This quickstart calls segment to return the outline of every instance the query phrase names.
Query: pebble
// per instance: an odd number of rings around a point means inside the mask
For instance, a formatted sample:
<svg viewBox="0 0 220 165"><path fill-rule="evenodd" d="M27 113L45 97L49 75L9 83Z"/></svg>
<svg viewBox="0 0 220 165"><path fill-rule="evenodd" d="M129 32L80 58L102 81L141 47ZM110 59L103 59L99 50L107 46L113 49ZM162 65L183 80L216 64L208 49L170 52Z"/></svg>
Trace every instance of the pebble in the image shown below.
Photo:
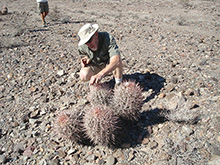
<svg viewBox="0 0 220 165"><path fill-rule="evenodd" d="M67 153L64 151L63 150L59 150L59 152L58 153L61 158L62 158L66 157Z"/></svg>
<svg viewBox="0 0 220 165"><path fill-rule="evenodd" d="M158 144L157 142L153 141L148 143L150 144L149 145L151 149L153 149L157 148Z"/></svg>
<svg viewBox="0 0 220 165"><path fill-rule="evenodd" d="M144 145L147 145L149 143L149 139L148 138L144 138L142 141L143 146Z"/></svg>
<svg viewBox="0 0 220 165"><path fill-rule="evenodd" d="M111 165L115 164L115 159L112 155L108 155L110 156L107 156L106 161L106 165Z"/></svg>
<svg viewBox="0 0 220 165"><path fill-rule="evenodd" d="M62 76L64 75L64 70L59 70L57 73L57 75L61 77Z"/></svg>
<svg viewBox="0 0 220 165"><path fill-rule="evenodd" d="M6 161L6 157L4 155L0 155L0 163L5 163Z"/></svg>

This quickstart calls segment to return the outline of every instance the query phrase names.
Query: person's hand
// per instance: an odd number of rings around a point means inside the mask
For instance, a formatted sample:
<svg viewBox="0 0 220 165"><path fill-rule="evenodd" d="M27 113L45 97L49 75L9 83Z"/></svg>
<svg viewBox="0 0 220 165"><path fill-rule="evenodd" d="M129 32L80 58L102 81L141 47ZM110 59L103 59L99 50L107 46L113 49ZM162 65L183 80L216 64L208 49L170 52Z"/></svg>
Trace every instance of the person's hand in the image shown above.
<svg viewBox="0 0 220 165"><path fill-rule="evenodd" d="M96 84L100 83L100 82L103 77L101 73L99 73L91 77L90 81L90 85Z"/></svg>
<svg viewBox="0 0 220 165"><path fill-rule="evenodd" d="M81 59L81 63L82 67L84 67L88 64L90 63L90 59L86 58L88 57L84 57Z"/></svg>

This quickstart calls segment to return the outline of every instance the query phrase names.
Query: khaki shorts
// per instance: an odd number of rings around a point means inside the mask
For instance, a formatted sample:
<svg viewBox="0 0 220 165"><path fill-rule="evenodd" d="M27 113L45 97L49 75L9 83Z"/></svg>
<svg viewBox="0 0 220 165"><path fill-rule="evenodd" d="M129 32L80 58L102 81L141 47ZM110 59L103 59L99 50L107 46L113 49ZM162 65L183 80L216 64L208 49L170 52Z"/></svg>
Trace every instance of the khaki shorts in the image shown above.
<svg viewBox="0 0 220 165"><path fill-rule="evenodd" d="M91 63L85 66L88 67L96 74L106 67L106 64L98 65L93 64L95 63Z"/></svg>
<svg viewBox="0 0 220 165"><path fill-rule="evenodd" d="M38 3L38 8L40 13L45 12L49 12L49 7L48 2L42 2Z"/></svg>

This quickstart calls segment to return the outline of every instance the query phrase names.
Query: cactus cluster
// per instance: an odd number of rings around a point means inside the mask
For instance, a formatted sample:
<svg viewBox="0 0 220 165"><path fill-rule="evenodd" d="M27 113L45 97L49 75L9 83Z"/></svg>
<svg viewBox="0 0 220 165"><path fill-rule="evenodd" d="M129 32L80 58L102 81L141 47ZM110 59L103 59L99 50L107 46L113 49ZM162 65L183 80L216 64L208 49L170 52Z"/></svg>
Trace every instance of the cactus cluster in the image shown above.
<svg viewBox="0 0 220 165"><path fill-rule="evenodd" d="M83 142L88 139L95 144L99 145L110 146L114 146L120 144L122 137L122 129L123 121L133 121L138 119L143 100L142 91L139 85L134 82L130 81L126 81L119 86L115 87L114 91L110 89L107 85L103 84L95 85L91 86L87 97L90 104L87 105L82 112L76 111L65 111L59 114L56 119L55 124L56 129L59 134L65 137L73 142Z"/></svg>

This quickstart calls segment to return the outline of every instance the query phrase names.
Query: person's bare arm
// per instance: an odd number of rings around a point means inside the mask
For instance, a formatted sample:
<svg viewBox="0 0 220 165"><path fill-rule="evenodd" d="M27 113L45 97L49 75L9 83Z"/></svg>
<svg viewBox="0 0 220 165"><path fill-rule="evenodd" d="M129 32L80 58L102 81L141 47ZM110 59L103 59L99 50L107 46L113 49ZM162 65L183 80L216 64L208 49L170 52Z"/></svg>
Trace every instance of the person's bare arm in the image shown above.
<svg viewBox="0 0 220 165"><path fill-rule="evenodd" d="M120 65L122 61L121 62L121 58L120 55L116 55L110 58L110 63L103 69L98 73L95 75L91 77L90 81L90 85L92 85L96 83L99 83L104 76L113 71Z"/></svg>

